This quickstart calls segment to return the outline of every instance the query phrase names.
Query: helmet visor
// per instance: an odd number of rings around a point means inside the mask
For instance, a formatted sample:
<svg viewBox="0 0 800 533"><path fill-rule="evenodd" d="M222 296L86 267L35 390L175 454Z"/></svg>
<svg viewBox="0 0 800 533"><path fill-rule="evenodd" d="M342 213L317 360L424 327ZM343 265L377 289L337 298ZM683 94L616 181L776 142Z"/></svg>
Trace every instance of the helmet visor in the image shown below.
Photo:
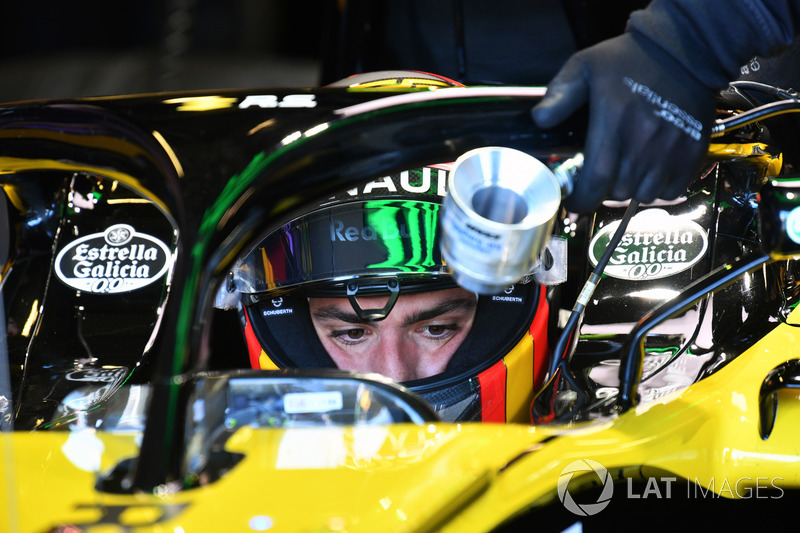
<svg viewBox="0 0 800 533"><path fill-rule="evenodd" d="M268 236L239 263L234 273L234 281L241 292L254 293L274 290L312 282L349 279L362 276L440 273L446 272L440 254L437 229L441 204L432 202L393 199L362 201L328 207L300 217L286 224Z"/></svg>

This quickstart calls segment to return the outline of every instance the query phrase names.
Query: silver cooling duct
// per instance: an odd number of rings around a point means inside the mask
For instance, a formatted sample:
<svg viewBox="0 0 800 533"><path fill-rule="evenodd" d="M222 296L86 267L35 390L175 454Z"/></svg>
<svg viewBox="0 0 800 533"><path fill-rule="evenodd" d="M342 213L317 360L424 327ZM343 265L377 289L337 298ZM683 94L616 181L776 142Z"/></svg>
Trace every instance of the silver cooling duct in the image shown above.
<svg viewBox="0 0 800 533"><path fill-rule="evenodd" d="M542 251L549 240L562 198L571 192L574 176L582 163L581 154L569 160L554 171L533 156L515 149L504 147L484 147L467 152L457 159L448 179L448 192L445 198L442 220L442 254L457 283L467 289L480 294L497 294L533 271Z"/></svg>

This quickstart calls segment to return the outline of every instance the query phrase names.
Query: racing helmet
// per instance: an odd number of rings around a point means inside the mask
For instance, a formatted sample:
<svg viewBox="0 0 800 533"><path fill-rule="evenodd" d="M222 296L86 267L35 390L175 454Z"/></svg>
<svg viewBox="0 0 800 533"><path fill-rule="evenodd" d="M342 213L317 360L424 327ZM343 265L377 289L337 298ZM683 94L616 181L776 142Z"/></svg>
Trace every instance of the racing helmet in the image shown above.
<svg viewBox="0 0 800 533"><path fill-rule="evenodd" d="M441 255L439 222L450 164L423 167L384 176L333 197L270 233L238 263L232 275L232 285L240 295L239 310L251 366L255 369L310 368L338 368L315 329L309 303L315 298L346 298L355 314L366 323L386 320L399 300L407 295L452 289L457 286ZM545 288L533 280L507 287L500 295L478 295L471 327L440 373L401 383L428 401L445 421L530 422L530 403L546 372L548 318L550 314ZM349 87L353 90L383 90L394 87L404 90L423 90L458 85L451 80L426 73L403 71L389 71L354 76L334 85ZM365 308L361 303L371 296L385 297L380 308Z"/></svg>
<svg viewBox="0 0 800 533"><path fill-rule="evenodd" d="M251 366L256 369L307 368L337 368L313 326L309 302L314 298L346 298L356 315L366 323L381 321L389 316L399 299L409 295L457 287L439 251L439 221L449 166L436 165L385 176L337 196L270 233L238 263L233 275L233 284L241 295L239 308ZM513 285L498 295L478 295L473 324L441 373L402 383L428 401L445 421L529 421L529 405L545 371L547 343L548 306L544 287L532 281ZM361 303L371 296L384 296L386 303L379 308L369 308Z"/></svg>

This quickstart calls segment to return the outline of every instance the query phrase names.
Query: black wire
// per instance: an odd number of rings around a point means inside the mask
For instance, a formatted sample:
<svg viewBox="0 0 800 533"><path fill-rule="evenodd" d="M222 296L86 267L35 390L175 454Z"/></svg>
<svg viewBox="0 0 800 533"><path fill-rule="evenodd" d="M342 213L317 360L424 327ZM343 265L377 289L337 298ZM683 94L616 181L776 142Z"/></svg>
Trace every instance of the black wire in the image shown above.
<svg viewBox="0 0 800 533"><path fill-rule="evenodd" d="M776 97L786 99L795 99L799 96L796 92L759 82L741 80L743 81L735 81L730 83L730 87L738 92L742 89L761 92Z"/></svg>
<svg viewBox="0 0 800 533"><path fill-rule="evenodd" d="M604 270L611 257L624 234L630 220L639 206L639 201L631 200L619 225L580 293L564 328L554 349L548 379L554 375L560 363L568 359L576 344L577 339L576 332L578 324L583 314L588 300L601 278Z"/></svg>
<svg viewBox="0 0 800 533"><path fill-rule="evenodd" d="M453 5L454 11L455 49L456 57L457 79L462 82L467 80L467 63L465 39L463 4L462 0L454 0Z"/></svg>
<svg viewBox="0 0 800 533"><path fill-rule="evenodd" d="M712 129L711 137L714 138L721 136L731 129L736 129L758 121L784 114L791 113L800 112L800 100L794 99L790 99L766 104L752 110L746 111L740 114L717 122Z"/></svg>

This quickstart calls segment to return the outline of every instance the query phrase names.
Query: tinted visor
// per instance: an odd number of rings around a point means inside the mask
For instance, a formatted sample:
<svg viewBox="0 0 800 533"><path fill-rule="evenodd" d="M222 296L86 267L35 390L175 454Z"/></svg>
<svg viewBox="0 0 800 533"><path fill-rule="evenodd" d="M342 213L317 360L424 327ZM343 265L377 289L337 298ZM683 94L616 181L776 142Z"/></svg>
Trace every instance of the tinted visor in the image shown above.
<svg viewBox="0 0 800 533"><path fill-rule="evenodd" d="M237 289L245 293L256 293L321 281L340 280L361 276L435 274L446 272L441 258L437 233L441 204L414 200L392 199L361 201L328 207L300 217L285 225L267 237L241 262L233 274Z"/></svg>

